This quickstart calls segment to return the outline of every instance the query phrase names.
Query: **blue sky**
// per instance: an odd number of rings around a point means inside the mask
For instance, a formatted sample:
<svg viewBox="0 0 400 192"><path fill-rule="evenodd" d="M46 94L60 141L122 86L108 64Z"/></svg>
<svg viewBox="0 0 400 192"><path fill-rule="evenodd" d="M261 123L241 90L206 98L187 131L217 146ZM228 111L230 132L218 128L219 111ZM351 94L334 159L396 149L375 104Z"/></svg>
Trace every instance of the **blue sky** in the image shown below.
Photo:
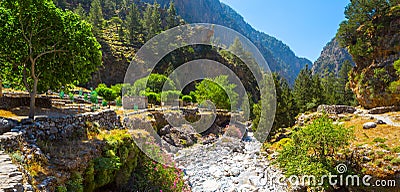
<svg viewBox="0 0 400 192"><path fill-rule="evenodd" d="M351 1L347 0L222 0L220 1L230 6L244 17L245 21L258 30L273 36L287 44L295 53L298 56L307 58L314 62L319 56L323 48L335 35L339 26L340 22L344 20L344 12L345 6Z"/></svg>

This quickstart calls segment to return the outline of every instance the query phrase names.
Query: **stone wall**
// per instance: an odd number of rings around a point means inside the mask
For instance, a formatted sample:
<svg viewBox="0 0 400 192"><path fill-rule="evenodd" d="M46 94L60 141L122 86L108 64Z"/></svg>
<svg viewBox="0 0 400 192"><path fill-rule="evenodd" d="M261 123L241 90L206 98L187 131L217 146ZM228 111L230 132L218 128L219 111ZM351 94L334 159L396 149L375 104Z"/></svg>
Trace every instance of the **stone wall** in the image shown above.
<svg viewBox="0 0 400 192"><path fill-rule="evenodd" d="M122 127L119 116L112 110L103 110L105 111L91 113L87 113L56 118L46 117L36 117L34 123L25 125L21 125L14 128L15 131L23 131L29 139L56 140L60 140L82 134L85 134L86 130L84 129L86 122L90 122L96 124L100 127L108 130L117 129Z"/></svg>
<svg viewBox="0 0 400 192"><path fill-rule="evenodd" d="M136 105L138 109L146 109L148 105L148 102L147 97L137 96L124 96L123 99L123 105L124 109L135 109L135 107Z"/></svg>
<svg viewBox="0 0 400 192"><path fill-rule="evenodd" d="M317 111L322 113L323 112L329 114L338 114L349 113L353 113L357 110L355 108L351 106L341 105L320 105L317 110Z"/></svg>
<svg viewBox="0 0 400 192"><path fill-rule="evenodd" d="M17 97L4 96L0 98L0 109L10 109L23 106L29 106L30 104L30 97L27 96ZM52 106L51 99L44 97L37 97L36 100L36 107L45 108L51 108Z"/></svg>

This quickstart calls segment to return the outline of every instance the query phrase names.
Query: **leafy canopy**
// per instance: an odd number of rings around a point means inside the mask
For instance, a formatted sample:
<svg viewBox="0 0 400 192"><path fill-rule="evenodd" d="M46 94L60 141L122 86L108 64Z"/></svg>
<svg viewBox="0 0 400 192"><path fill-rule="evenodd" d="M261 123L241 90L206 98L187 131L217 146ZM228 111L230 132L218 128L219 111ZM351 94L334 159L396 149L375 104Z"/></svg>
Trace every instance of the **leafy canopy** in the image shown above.
<svg viewBox="0 0 400 192"><path fill-rule="evenodd" d="M219 76L213 79L205 79L196 85L196 89L194 93L196 99L198 103L202 103L204 101L209 100L213 102L216 108L223 109L231 109L231 105L235 109L238 102L238 94L234 90L236 86L235 84L230 84L227 76Z"/></svg>

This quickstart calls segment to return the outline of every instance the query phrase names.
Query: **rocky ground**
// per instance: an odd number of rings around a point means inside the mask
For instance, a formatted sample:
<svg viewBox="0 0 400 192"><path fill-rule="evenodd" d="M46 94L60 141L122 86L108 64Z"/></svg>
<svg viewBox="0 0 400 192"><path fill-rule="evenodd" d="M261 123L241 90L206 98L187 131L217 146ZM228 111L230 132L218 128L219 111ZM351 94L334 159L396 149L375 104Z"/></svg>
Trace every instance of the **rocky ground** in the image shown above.
<svg viewBox="0 0 400 192"><path fill-rule="evenodd" d="M24 191L24 186L20 183L23 183L23 178L22 174L17 166L13 164L9 155L2 151L0 151L0 191Z"/></svg>
<svg viewBox="0 0 400 192"><path fill-rule="evenodd" d="M193 192L200 191L256 191L261 192L268 191L287 191L289 187L285 184L280 184L275 179L283 178L280 170L270 164L270 162L260 152L261 143L259 142L249 133L244 142L236 139L225 137L220 138L216 143L204 145L199 144L192 147L180 150L175 156L175 160L180 168L184 169L185 177Z"/></svg>

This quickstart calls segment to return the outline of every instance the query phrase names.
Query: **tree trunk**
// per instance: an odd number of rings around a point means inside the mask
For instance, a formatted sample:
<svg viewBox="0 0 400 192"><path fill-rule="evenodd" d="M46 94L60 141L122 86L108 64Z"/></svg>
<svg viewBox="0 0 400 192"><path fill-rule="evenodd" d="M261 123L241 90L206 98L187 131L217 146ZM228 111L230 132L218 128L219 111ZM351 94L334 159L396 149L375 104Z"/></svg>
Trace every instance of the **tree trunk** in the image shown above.
<svg viewBox="0 0 400 192"><path fill-rule="evenodd" d="M3 92L2 79L0 79L0 80L0 98L3 97L3 93L2 90Z"/></svg>
<svg viewBox="0 0 400 192"><path fill-rule="evenodd" d="M35 106L37 90L38 78L35 78L34 81L34 83L32 91L30 94L30 104L29 117L30 119L34 119L35 113Z"/></svg>

